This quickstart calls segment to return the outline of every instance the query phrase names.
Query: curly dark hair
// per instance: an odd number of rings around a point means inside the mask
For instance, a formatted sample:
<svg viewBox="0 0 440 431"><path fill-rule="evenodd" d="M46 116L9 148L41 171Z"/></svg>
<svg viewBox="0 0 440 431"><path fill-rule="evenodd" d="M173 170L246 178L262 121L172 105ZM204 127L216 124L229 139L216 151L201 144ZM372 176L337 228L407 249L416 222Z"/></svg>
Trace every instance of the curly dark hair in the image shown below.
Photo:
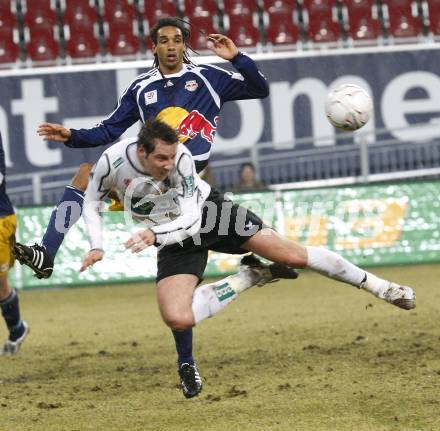
<svg viewBox="0 0 440 431"><path fill-rule="evenodd" d="M145 122L140 131L138 135L138 145L143 147L147 155L151 153L155 150L156 145L154 141L156 139L160 139L166 143L166 144L171 145L178 143L178 135L176 131L171 127L167 124L159 120L155 119L150 119Z"/></svg>
<svg viewBox="0 0 440 431"><path fill-rule="evenodd" d="M151 29L150 36L154 44L157 45L157 38L159 29L166 26L170 26L179 28L182 32L183 40L186 46L186 48L183 54L183 62L187 64L192 64L192 62L187 51L189 47L189 49L194 52L190 46L187 44L191 34L191 31L189 27L189 23L182 19L177 17L166 17L158 20L155 25ZM153 67L159 67L158 57L155 53L154 58Z"/></svg>

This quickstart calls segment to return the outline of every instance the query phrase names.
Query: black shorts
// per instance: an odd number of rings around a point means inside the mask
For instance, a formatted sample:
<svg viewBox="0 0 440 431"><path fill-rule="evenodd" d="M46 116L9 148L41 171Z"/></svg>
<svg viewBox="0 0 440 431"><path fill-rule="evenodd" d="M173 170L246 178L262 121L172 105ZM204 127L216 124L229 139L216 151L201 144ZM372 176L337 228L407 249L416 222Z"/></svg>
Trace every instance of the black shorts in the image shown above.
<svg viewBox="0 0 440 431"><path fill-rule="evenodd" d="M207 262L209 250L230 254L242 254L249 251L240 247L248 240L265 226L262 220L250 210L233 203L213 188L202 209L202 221L200 233L186 239L180 245L179 243L166 246L158 251L158 257L157 264L158 268L156 282L169 276L180 274L194 274L202 281Z"/></svg>

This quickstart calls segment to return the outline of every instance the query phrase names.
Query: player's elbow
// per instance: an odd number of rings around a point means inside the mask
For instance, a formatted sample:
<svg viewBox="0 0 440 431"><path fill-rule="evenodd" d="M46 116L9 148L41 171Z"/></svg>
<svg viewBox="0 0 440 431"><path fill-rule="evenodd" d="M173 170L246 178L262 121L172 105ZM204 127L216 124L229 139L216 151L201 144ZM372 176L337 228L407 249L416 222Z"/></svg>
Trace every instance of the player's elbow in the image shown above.
<svg viewBox="0 0 440 431"><path fill-rule="evenodd" d="M269 86L266 81L265 83L266 84L262 87L260 95L260 98L264 98L268 97L270 92L269 87Z"/></svg>
<svg viewBox="0 0 440 431"><path fill-rule="evenodd" d="M253 96L256 98L265 98L269 96L270 89L268 84L267 81L263 80L258 86L256 85L253 89Z"/></svg>

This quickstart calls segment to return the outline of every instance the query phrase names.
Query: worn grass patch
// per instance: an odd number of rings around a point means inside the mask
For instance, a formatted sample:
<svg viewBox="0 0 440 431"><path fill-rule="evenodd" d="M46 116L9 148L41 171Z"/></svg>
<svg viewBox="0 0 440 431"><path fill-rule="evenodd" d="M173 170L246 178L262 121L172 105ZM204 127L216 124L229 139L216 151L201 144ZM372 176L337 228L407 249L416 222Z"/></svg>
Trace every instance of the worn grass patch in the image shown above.
<svg viewBox="0 0 440 431"><path fill-rule="evenodd" d="M0 427L2 431L33 430L205 430L330 430L334 431L440 430L440 328L438 324L440 305L440 266L415 266L376 270L377 273L414 286L417 294L417 309L408 312L378 301L369 294L310 273L303 273L299 280L289 283L279 283L246 292L225 311L195 329L195 352L205 384L204 391L197 399L185 400L178 389L173 339L159 318L153 285L136 285L23 292L20 296L23 316L31 325L31 334L17 357L0 359ZM7 337L3 327L0 336Z"/></svg>

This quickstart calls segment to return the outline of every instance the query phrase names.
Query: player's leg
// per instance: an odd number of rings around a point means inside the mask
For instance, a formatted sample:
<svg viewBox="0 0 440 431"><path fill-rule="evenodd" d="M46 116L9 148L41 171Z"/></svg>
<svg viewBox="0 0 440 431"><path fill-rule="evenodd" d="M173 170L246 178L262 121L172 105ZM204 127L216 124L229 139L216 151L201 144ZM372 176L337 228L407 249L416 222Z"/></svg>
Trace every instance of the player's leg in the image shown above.
<svg viewBox="0 0 440 431"><path fill-rule="evenodd" d="M178 372L183 393L186 398L190 398L199 394L202 389L202 381L196 364L193 357L193 333L192 335L193 318L191 308L192 298L194 289L200 280L196 275L190 274L176 274L160 279L157 283L157 296L159 308L164 322L171 328L174 338L178 355L177 362Z"/></svg>
<svg viewBox="0 0 440 431"><path fill-rule="evenodd" d="M205 319L213 316L222 310L240 294L246 290L254 286L263 287L266 283L270 283L282 279L295 279L299 276L295 270L284 265L280 265L275 263L268 264L264 264L254 255L247 255L242 258L240 267L238 272L232 275L215 282L201 285L194 292L192 304L192 308L194 325Z"/></svg>
<svg viewBox="0 0 440 431"><path fill-rule="evenodd" d="M404 309L411 309L415 307L415 296L413 290L409 287L400 285L380 278L354 265L336 253L321 247L303 246L282 236L270 229L263 229L243 244L243 248L258 254L275 262L298 268L309 268L328 277L357 287L368 291L377 297Z"/></svg>
<svg viewBox="0 0 440 431"><path fill-rule="evenodd" d="M9 216L0 218L0 304L1 312L7 326L9 333L8 339L0 351L0 355L16 355L29 330L27 323L21 320L20 313L19 299L16 291L9 286L7 275L7 271L12 267L14 262L12 250L16 225L16 215Z"/></svg>
<svg viewBox="0 0 440 431"><path fill-rule="evenodd" d="M80 217L82 212L84 197L84 193L87 187L89 177L93 164L89 163L83 163L79 168L72 180L71 184L66 187L60 200L52 212L49 223L42 241L41 245L36 244L32 246L28 246L17 243L14 249L15 254L20 263L28 266L35 271L35 275L39 278L49 278L53 271L54 259L68 231L77 221Z"/></svg>
<svg viewBox="0 0 440 431"><path fill-rule="evenodd" d="M157 293L159 308L164 322L171 328L175 341L178 357L177 362L181 385L185 397L190 398L197 395L202 390L202 381L193 357L193 341L192 326L201 321L212 316L222 310L243 291L255 285L262 285L280 278L297 279L297 273L292 269L276 264L264 264L253 255L244 257L238 272L217 282L205 284L195 289L202 277L206 266L208 251L202 248L196 248L186 253L180 253L179 246L164 249L159 252L158 261Z"/></svg>

